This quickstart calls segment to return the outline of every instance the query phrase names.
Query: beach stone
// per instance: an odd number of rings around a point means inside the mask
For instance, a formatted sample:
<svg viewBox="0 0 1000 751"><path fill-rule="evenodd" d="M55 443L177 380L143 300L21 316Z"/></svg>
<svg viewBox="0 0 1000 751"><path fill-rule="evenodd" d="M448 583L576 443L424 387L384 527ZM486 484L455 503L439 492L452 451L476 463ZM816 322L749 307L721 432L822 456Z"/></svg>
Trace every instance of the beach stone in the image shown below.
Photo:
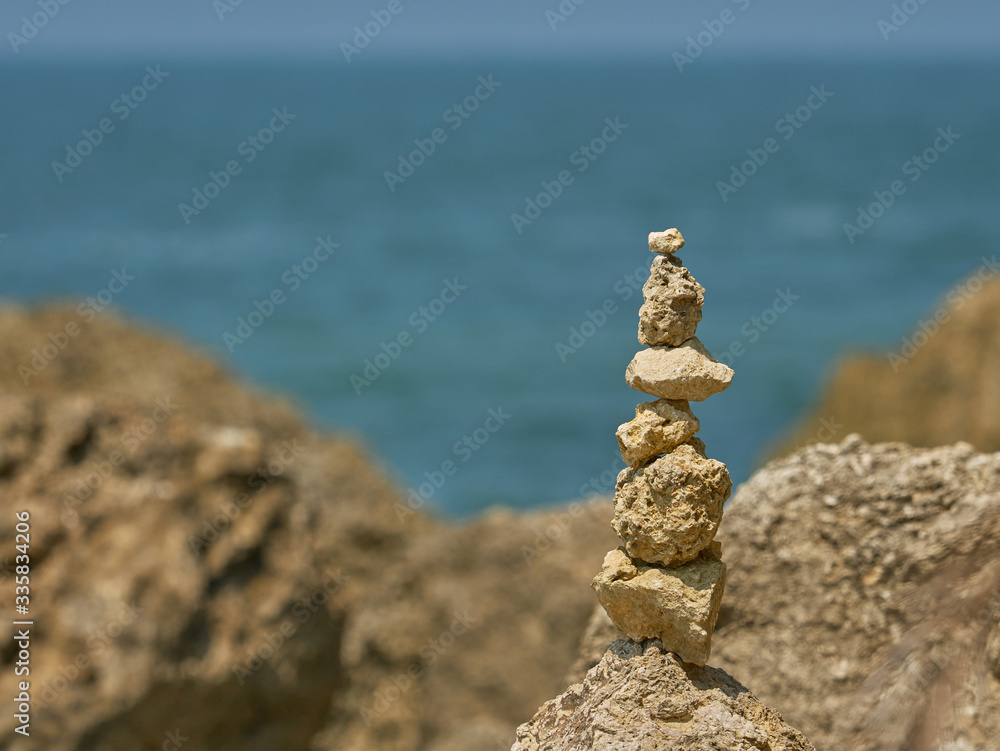
<svg viewBox="0 0 1000 751"><path fill-rule="evenodd" d="M704 665L710 657L712 636L717 620L723 596L726 572L725 563L705 557L699 558L682 566L670 568L650 565L633 559L621 547L606 554L602 572L595 577L592 585L602 605L616 628L634 641L640 642L650 639L660 639L667 650L676 654L685 662Z"/></svg>
<svg viewBox="0 0 1000 751"><path fill-rule="evenodd" d="M645 402L637 405L635 419L620 426L616 434L623 458L630 467L640 467L655 457L669 452L692 438L700 428L700 423L690 409L687 401L658 400L651 402Z"/></svg>
<svg viewBox="0 0 1000 751"><path fill-rule="evenodd" d="M650 277L643 286L644 302L639 311L639 342L650 345L679 346L695 335L698 325L701 321L705 290L675 256L659 255L652 262Z"/></svg>
<svg viewBox="0 0 1000 751"><path fill-rule="evenodd" d="M694 559L713 541L723 514L723 507L732 489L732 481L724 464L706 456L692 445L685 444L641 468L623 470L616 479L615 510L611 526L623 541L629 555L647 562L676 567Z"/></svg>
<svg viewBox="0 0 1000 751"><path fill-rule="evenodd" d="M638 352L627 368L626 381L631 388L660 398L673 400L702 401L729 388L734 374L731 368L713 359L697 337L693 337L678 347L652 347Z"/></svg>
<svg viewBox="0 0 1000 751"><path fill-rule="evenodd" d="M684 238L678 229L674 228L661 232L651 232L648 237L649 248L651 252L662 254L673 254L680 250L685 244Z"/></svg>

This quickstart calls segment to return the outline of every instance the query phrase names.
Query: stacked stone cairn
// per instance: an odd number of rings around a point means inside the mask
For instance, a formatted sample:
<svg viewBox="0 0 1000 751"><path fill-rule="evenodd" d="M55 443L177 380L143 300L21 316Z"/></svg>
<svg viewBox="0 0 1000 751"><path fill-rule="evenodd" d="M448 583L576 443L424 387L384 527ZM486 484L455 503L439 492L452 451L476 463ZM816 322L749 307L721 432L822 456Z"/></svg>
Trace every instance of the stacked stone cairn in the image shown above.
<svg viewBox="0 0 1000 751"><path fill-rule="evenodd" d="M713 541L733 484L723 463L707 458L703 442L695 436L701 425L688 406L727 389L734 371L713 359L695 335L702 313L705 292L675 254L685 243L677 229L649 234L649 248L655 254L650 277L643 287L644 303L640 309L639 342L649 347L637 353L625 372L628 386L658 399L637 405L635 419L619 427L617 436L624 461L630 466L617 477L613 528L625 544L606 555L602 571L592 583L599 600L617 629L636 642L656 638L684 661L702 665L707 662L724 589L726 566L721 560L721 544Z"/></svg>

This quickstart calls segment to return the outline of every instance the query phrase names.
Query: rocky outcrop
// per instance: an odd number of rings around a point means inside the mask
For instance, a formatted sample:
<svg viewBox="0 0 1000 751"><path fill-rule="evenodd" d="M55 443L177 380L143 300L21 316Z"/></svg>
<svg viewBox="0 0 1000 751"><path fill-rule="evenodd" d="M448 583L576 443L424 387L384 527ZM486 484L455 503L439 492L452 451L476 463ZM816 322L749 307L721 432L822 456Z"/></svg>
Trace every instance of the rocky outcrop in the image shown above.
<svg viewBox="0 0 1000 751"><path fill-rule="evenodd" d="M312 749L418 751L510 747L514 728L561 689L594 601L587 585L612 541L607 501L524 515L498 511L464 525L449 525L410 507L365 453L350 441L314 434L286 405L235 382L218 366L188 348L105 315L95 320L26 382L16 369L77 314L72 308L37 311L5 310L0 315L0 581L12 593L15 510L31 514L33 720L30 739L12 735L12 713L0 714L0 748L63 750L161 748L170 732L184 736L183 749ZM0 693L13 698L15 647L9 623L0 634Z"/></svg>
<svg viewBox="0 0 1000 751"><path fill-rule="evenodd" d="M858 432L871 442L900 441L919 447L942 446L964 441L983 451L1000 451L1000 314L1000 269L995 258L985 259L978 273L956 285L932 311L928 311L892 352L849 356L839 365L812 415L776 453L783 456L798 447Z"/></svg>
<svg viewBox="0 0 1000 751"><path fill-rule="evenodd" d="M625 640L616 641L580 684L572 685L564 694L544 705L532 720L519 728L513 751L617 751L621 749L648 749L652 751L762 751L812 751L813 747L803 735L784 723L780 716L760 703L749 691L723 671L682 662L657 640L641 644Z"/></svg>
<svg viewBox="0 0 1000 751"><path fill-rule="evenodd" d="M712 359L694 335L701 313L704 291L673 254L685 244L679 230L649 234L649 249L656 254L641 310L640 342L654 343L647 334L652 331L684 331L684 337L640 351L626 369L626 380L632 388L662 398L637 406L635 419L619 427L617 434L623 457L630 467L617 476L613 528L625 545L609 553L593 585L599 600L617 629L635 641L657 638L684 661L705 664L710 655L711 639L724 592L726 569L717 546L712 544L732 485L725 464L706 458L704 444L693 436L700 426L686 401L704 399L728 387L734 371ZM679 319L675 314L681 309L689 311ZM677 329L680 320L691 325ZM673 281L662 284L665 273Z"/></svg>

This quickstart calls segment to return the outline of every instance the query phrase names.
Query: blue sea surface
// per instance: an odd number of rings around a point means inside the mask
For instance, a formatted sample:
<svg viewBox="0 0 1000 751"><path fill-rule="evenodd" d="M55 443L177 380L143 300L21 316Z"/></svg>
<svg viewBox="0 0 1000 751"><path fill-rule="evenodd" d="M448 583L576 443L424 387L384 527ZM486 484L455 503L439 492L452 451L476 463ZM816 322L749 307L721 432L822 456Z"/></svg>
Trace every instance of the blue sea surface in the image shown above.
<svg viewBox="0 0 1000 751"><path fill-rule="evenodd" d="M356 436L409 488L423 487L434 509L459 517L498 503L527 508L609 491L621 462L613 432L643 398L624 384L624 369L637 349L638 288L648 270L647 232L679 226L688 240L681 257L707 292L701 341L731 362L737 375L729 391L695 407L710 454L727 463L736 482L746 479L766 452L813 404L838 357L857 348L890 349L957 282L998 252L1000 65L989 63L722 59L706 55L680 73L671 60L626 63L476 59L459 62L306 63L137 61L1 65L0 296L25 303L97 295L123 266L135 278L112 302L127 315L173 329L258 385L290 395L318 427ZM856 237L844 232L879 195L889 204L894 180L905 189ZM169 75L155 85L146 68L158 65ZM88 130L98 146L77 148ZM127 94L146 80L141 102Z"/></svg>

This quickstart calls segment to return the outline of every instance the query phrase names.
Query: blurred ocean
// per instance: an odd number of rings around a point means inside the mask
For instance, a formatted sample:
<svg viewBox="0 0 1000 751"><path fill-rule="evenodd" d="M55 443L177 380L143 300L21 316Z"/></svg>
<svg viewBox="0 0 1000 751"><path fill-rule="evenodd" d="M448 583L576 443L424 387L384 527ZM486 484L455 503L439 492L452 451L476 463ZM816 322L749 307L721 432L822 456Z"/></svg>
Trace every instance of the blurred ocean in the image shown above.
<svg viewBox="0 0 1000 751"><path fill-rule="evenodd" d="M407 488L441 478L445 461L453 468L430 501L448 515L463 515L497 503L527 508L610 490L621 463L613 433L642 397L624 384L624 368L635 351L639 286L651 261L645 234L678 225L689 242L681 258L709 292L700 338L717 355L731 350L737 376L732 389L695 408L711 455L727 462L736 482L746 479L770 445L811 405L838 356L859 347L892 348L947 290L1000 246L997 176L1000 172L1000 67L995 64L774 61L717 58L709 50L680 74L672 61L606 64L482 59L456 63L312 63L178 63L162 59L112 63L10 64L1 66L0 296L24 302L97 295L123 266L134 278L112 301L125 312L177 331L259 385L290 394L318 426L353 434L369 446ZM842 228L897 179L907 190L852 244ZM282 301L248 338L238 328L275 290ZM724 200L718 184L755 154L760 166ZM559 195L537 212L525 205L546 188ZM311 261L318 237L341 246ZM938 128L958 135L943 152ZM927 171L909 160L929 148Z"/></svg>

